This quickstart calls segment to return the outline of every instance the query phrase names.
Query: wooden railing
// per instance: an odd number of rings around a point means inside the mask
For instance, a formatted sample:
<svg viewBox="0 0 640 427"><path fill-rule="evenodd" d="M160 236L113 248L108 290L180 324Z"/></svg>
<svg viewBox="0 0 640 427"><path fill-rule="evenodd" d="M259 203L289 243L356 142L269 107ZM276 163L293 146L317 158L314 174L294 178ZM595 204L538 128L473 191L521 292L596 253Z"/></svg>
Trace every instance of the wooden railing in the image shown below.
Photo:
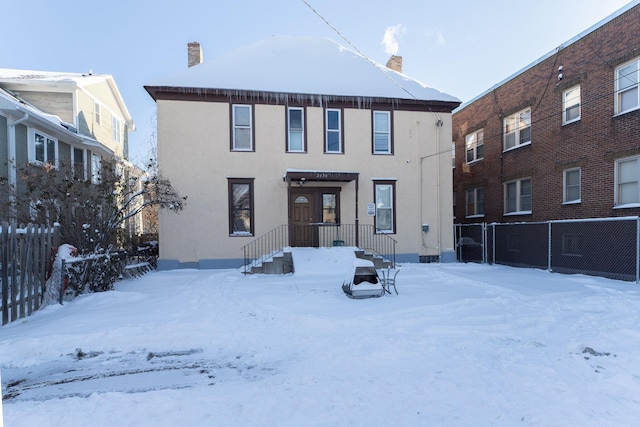
<svg viewBox="0 0 640 427"><path fill-rule="evenodd" d="M359 224L310 223L304 225L310 234L311 247L353 246L380 256L389 261L395 268L396 248L397 241L388 234L377 232L374 226L369 224ZM244 273L249 273L252 267L260 264L278 254L283 252L284 248L290 246L290 232L295 230L285 224L279 226L243 247L244 265Z"/></svg>

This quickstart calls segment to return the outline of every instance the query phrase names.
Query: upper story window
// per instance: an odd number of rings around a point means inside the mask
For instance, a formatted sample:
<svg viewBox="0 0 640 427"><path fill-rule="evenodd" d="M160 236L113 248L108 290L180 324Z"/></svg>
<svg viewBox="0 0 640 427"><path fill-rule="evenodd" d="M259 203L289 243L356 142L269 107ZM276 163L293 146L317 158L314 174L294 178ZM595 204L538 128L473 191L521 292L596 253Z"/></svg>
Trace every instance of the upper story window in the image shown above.
<svg viewBox="0 0 640 427"><path fill-rule="evenodd" d="M616 93L615 104L615 110L616 114L620 114L640 108L640 91L639 87L640 77L640 59L637 59L624 64L616 68L615 73L615 89Z"/></svg>
<svg viewBox="0 0 640 427"><path fill-rule="evenodd" d="M120 143L121 142L122 126L121 122L114 114L112 117L112 137L113 141Z"/></svg>
<svg viewBox="0 0 640 427"><path fill-rule="evenodd" d="M288 142L287 151L292 152L305 152L304 131L304 109L299 107L291 107L287 109Z"/></svg>
<svg viewBox="0 0 640 427"><path fill-rule="evenodd" d="M532 185L531 178L524 178L504 183L504 210L505 214L531 214L532 210Z"/></svg>
<svg viewBox="0 0 640 427"><path fill-rule="evenodd" d="M640 157L634 157L632 158L626 158L617 160L615 164L615 206L640 203Z"/></svg>
<svg viewBox="0 0 640 427"><path fill-rule="evenodd" d="M562 95L562 104L563 102L562 111L562 123L565 124L571 123L580 120L581 116L581 93L580 86L578 85L564 91Z"/></svg>
<svg viewBox="0 0 640 427"><path fill-rule="evenodd" d="M391 113L388 111L373 111L373 136L374 154L391 154Z"/></svg>
<svg viewBox="0 0 640 427"><path fill-rule="evenodd" d="M325 116L325 153L342 153L342 129L341 110L337 109L326 109Z"/></svg>
<svg viewBox="0 0 640 427"><path fill-rule="evenodd" d="M482 159L483 159L483 130L481 129L477 131L470 134L466 135L465 139L466 155L466 162L469 163Z"/></svg>
<svg viewBox="0 0 640 427"><path fill-rule="evenodd" d="M32 163L48 163L55 166L58 166L58 140L39 131L33 131L31 142L29 149L29 158Z"/></svg>
<svg viewBox="0 0 640 427"><path fill-rule="evenodd" d="M484 188L478 187L479 188L468 189L466 193L467 202L466 200L467 217L471 217L484 216L484 200L485 192Z"/></svg>
<svg viewBox="0 0 640 427"><path fill-rule="evenodd" d="M581 168L574 168L572 169L568 169L563 171L563 203L567 204L574 203L579 203L581 200Z"/></svg>
<svg viewBox="0 0 640 427"><path fill-rule="evenodd" d="M101 114L102 116L101 110L101 106L98 102L94 102L94 120L97 125L101 125Z"/></svg>
<svg viewBox="0 0 640 427"><path fill-rule="evenodd" d="M531 143L531 108L526 109L504 118L503 124L504 126L504 151L506 151L523 145Z"/></svg>
<svg viewBox="0 0 640 427"><path fill-rule="evenodd" d="M232 141L232 150L239 151L253 151L252 114L252 107L249 105L232 105L232 126L233 130Z"/></svg>

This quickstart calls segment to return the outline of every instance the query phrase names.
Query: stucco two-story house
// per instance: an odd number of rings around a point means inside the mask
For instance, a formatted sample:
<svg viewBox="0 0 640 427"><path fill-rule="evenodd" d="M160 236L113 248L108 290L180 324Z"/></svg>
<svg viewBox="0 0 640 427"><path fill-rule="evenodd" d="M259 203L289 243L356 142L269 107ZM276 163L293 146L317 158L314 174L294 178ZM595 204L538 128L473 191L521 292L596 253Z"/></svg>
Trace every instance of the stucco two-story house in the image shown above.
<svg viewBox="0 0 640 427"><path fill-rule="evenodd" d="M453 134L455 145L454 187L456 196L456 223L500 223L631 216L640 215L640 2L636 0L611 15L455 110L453 114Z"/></svg>
<svg viewBox="0 0 640 427"><path fill-rule="evenodd" d="M158 162L162 172L182 195L188 196L186 208L179 214L160 214L160 268L226 268L244 265L247 247L273 249L272 245L314 247L341 244L366 248L377 238L393 241L396 261L455 260L452 226L451 159L451 111L460 104L459 99L426 86L415 79L376 63L326 38L274 36L223 56L193 66L144 87L157 103ZM198 43L192 43L192 58L203 58Z"/></svg>

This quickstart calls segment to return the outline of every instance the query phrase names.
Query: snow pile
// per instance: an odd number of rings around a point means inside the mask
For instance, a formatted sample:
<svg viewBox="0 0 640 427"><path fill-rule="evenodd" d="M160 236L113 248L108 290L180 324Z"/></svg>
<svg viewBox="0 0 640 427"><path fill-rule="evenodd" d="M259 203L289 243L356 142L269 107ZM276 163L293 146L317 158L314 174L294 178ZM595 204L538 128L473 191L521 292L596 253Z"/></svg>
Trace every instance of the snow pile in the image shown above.
<svg viewBox="0 0 640 427"><path fill-rule="evenodd" d="M43 305L58 303L64 286L62 275L62 261L68 261L77 256L77 249L69 244L64 244L59 247L52 265L51 271L46 283Z"/></svg>
<svg viewBox="0 0 640 427"><path fill-rule="evenodd" d="M640 289L637 284L592 277L557 275L543 271L468 264L405 264L397 279L399 294L363 300L347 299L341 288L348 256L342 250L294 251L294 259L307 264L294 274L243 276L239 270L209 271L188 270L155 272L134 280L119 282L115 291L84 295L63 306L50 305L27 319L0 328L0 368L2 372L5 423L11 426L264 426L568 426L635 426L640 414Z"/></svg>

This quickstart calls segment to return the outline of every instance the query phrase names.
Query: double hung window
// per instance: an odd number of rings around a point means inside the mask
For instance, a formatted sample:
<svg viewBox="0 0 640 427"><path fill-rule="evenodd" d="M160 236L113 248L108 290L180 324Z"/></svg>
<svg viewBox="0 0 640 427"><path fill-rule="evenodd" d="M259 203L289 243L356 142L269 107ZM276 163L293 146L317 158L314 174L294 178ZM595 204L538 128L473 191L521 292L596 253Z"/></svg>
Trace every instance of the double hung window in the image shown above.
<svg viewBox="0 0 640 427"><path fill-rule="evenodd" d="M395 203L395 181L379 181L374 182L376 211L375 216L376 233L395 233L395 213L394 209Z"/></svg>
<svg viewBox="0 0 640 427"><path fill-rule="evenodd" d="M373 136L374 154L391 154L391 113L388 111L373 111Z"/></svg>
<svg viewBox="0 0 640 427"><path fill-rule="evenodd" d="M481 129L470 134L466 135L465 139L466 155L466 162L469 163L482 159L483 159L483 130Z"/></svg>
<svg viewBox="0 0 640 427"><path fill-rule="evenodd" d="M504 118L503 124L504 130L504 151L519 147L520 146L531 143L531 108L526 109Z"/></svg>
<svg viewBox="0 0 640 427"><path fill-rule="evenodd" d="M325 153L342 153L342 127L341 110L337 109L326 109L325 115Z"/></svg>
<svg viewBox="0 0 640 427"><path fill-rule="evenodd" d="M232 150L237 151L253 151L252 117L252 107L249 105L232 105Z"/></svg>
<svg viewBox="0 0 640 427"><path fill-rule="evenodd" d="M530 214L532 211L532 185L531 178L524 178L504 183L504 210L505 214Z"/></svg>
<svg viewBox="0 0 640 427"><path fill-rule="evenodd" d="M640 157L617 159L615 166L615 202L616 206L640 203L640 188L639 184L640 180Z"/></svg>
<svg viewBox="0 0 640 427"><path fill-rule="evenodd" d="M640 78L640 59L637 59L624 64L616 68L615 73L615 91L616 95L615 102L615 108L616 114L620 114L640 108L640 90L639 86Z"/></svg>
<svg viewBox="0 0 640 427"><path fill-rule="evenodd" d="M58 140L38 131L33 131L33 142L31 146L31 158L34 163L48 163L57 167L58 151Z"/></svg>
<svg viewBox="0 0 640 427"><path fill-rule="evenodd" d="M567 204L574 203L579 203L581 200L581 168L575 168L571 169L564 170L563 175L563 203Z"/></svg>
<svg viewBox="0 0 640 427"><path fill-rule="evenodd" d="M565 124L571 123L580 120L581 116L581 95L580 86L578 85L564 91L562 95L563 108L562 111L562 123Z"/></svg>
<svg viewBox="0 0 640 427"><path fill-rule="evenodd" d="M304 109L297 107L289 107L287 111L288 141L287 152L305 152L304 133Z"/></svg>
<svg viewBox="0 0 640 427"><path fill-rule="evenodd" d="M468 189L466 193L466 199L467 217L484 216L484 202L485 192L484 188L478 188Z"/></svg>

